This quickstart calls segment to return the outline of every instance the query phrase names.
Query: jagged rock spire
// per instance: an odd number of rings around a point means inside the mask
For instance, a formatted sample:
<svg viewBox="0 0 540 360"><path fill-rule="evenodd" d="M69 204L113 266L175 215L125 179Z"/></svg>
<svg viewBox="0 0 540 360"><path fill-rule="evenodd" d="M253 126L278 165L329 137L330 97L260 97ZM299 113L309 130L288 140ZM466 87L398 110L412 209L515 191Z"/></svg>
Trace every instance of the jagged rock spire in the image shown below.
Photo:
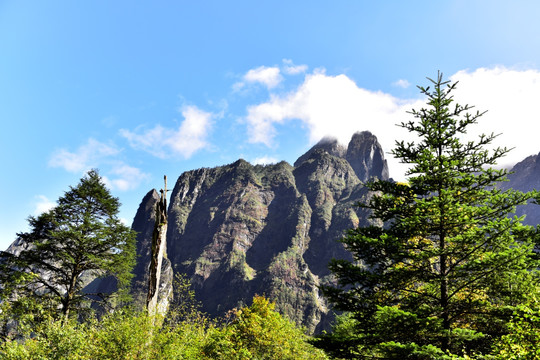
<svg viewBox="0 0 540 360"><path fill-rule="evenodd" d="M389 179L389 172L387 162L384 157L384 152L375 135L368 131L356 132L352 137L347 148L340 144L337 139L330 137L326 137L321 140L298 159L293 165L297 167L307 160L314 154L319 151L325 151L329 154L338 157L346 159L353 169L360 181L365 182L374 177L385 180Z"/></svg>
<svg viewBox="0 0 540 360"><path fill-rule="evenodd" d="M368 131L361 132L358 132L353 135L349 143L345 157L354 170L359 179L363 182L365 182L374 177L384 180L389 179L389 172L387 162L384 157L384 152L375 135Z"/></svg>
<svg viewBox="0 0 540 360"><path fill-rule="evenodd" d="M315 145L304 154L298 158L294 164L295 167L297 167L305 161L310 158L312 154L318 150L323 150L331 155L336 156L342 158L345 156L347 150L344 146L340 144L336 138L330 137L324 137Z"/></svg>

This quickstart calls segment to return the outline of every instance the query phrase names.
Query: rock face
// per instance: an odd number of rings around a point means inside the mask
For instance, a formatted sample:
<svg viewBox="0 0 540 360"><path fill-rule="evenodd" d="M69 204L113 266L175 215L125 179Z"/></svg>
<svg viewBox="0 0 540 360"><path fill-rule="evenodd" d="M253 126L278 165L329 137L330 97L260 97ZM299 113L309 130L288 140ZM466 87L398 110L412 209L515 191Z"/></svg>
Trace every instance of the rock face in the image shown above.
<svg viewBox="0 0 540 360"><path fill-rule="evenodd" d="M535 189L540 190L540 154L530 156L515 165L511 170L513 173L508 176L509 181L501 184L501 188L504 190L512 188L523 192L527 192ZM526 224L535 226L540 223L540 205L530 203L530 204L523 206L519 206L516 211L516 215L521 216L526 215L524 222Z"/></svg>
<svg viewBox="0 0 540 360"><path fill-rule="evenodd" d="M295 168L311 157L312 154L316 151L324 150L326 152L330 155L343 158L348 150L344 146L338 143L337 139L329 137L325 137L304 154L298 158L294 164Z"/></svg>
<svg viewBox="0 0 540 360"><path fill-rule="evenodd" d="M285 162L267 166L252 165L241 159L232 164L210 169L206 168L185 172L178 179L171 195L168 212L167 255L163 262L158 302L161 312L166 309L172 294L173 273L185 273L191 280L205 312L218 316L233 308L247 303L256 294L264 295L275 301L279 311L314 333L328 328L331 320L327 314L326 301L318 293L318 285L332 281L327 265L331 258L350 258L350 255L338 240L348 228L370 224L369 214L353 205L359 201L365 202L370 195L363 183L374 177L388 180L389 174L383 151L375 136L368 132L355 133L346 149L333 139L323 139L298 159L293 166ZM141 308L145 306L148 283L148 271L156 202L160 201L158 193L153 189L143 198L131 227L137 232L137 253L138 257L132 289L136 304ZM524 191L540 188L540 154L529 157L515 165L507 183L502 184L503 189L513 188ZM518 208L518 215L527 214L526 223L533 225L540 224L540 206L532 204ZM115 284L101 278L90 285L107 292L114 290ZM24 246L16 240L7 250L16 254Z"/></svg>
<svg viewBox="0 0 540 360"><path fill-rule="evenodd" d="M368 215L362 210L354 207L355 203L366 198L369 194L357 174L365 180L375 177L388 178L388 171L382 150L375 137L369 133L359 133L354 136L347 149L332 139L324 139L297 160L294 167L285 162L267 166L252 165L241 159L232 164L210 169L206 168L185 172L178 179L171 195L168 212L167 256L175 273L185 273L191 280L204 310L212 315L220 315L251 300L255 294L263 294L275 301L278 310L310 331L317 332L329 326L325 301L318 292L318 284L331 281L327 265L331 258L350 258L349 254L337 240L343 235L344 230L368 222ZM143 200L132 227L139 232L137 252L140 256L134 283L135 295L144 292L153 224L152 210L158 198L157 192L149 192ZM161 283L166 296L172 279L172 275ZM356 155L360 159L350 166Z"/></svg>
<svg viewBox="0 0 540 360"><path fill-rule="evenodd" d="M345 158L351 165L360 181L367 182L371 177L375 177L386 180L389 178L389 172L387 162L384 158L384 153L375 136L367 131L354 134L348 146Z"/></svg>

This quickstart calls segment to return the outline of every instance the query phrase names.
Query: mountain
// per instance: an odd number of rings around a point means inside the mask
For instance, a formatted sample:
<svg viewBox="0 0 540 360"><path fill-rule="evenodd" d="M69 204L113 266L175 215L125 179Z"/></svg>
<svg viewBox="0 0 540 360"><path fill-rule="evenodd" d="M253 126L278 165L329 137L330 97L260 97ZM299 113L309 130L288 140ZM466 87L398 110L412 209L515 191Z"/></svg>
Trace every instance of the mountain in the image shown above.
<svg viewBox="0 0 540 360"><path fill-rule="evenodd" d="M331 258L351 258L342 244L337 241L348 228L368 224L368 213L354 205L370 196L363 183L373 177L388 179L388 169L382 149L375 136L368 132L356 133L346 149L334 139L325 138L298 159L293 166L285 162L267 166L253 165L241 159L229 165L185 172L178 179L172 192L168 210L167 257L175 273L184 273L190 278L205 311L212 315L223 315L226 311L244 304L256 294L263 294L276 302L277 309L313 333L328 327L330 319L327 315L326 303L319 293L317 285L331 281L327 265ZM138 244L139 262L136 269L136 284L143 284L147 267L153 222L150 218L157 194L150 192L142 202L132 227L139 232ZM169 289L170 276L162 282L162 289ZM142 287L135 287L137 295Z"/></svg>
<svg viewBox="0 0 540 360"><path fill-rule="evenodd" d="M507 177L509 181L501 184L501 188L504 190L512 188L523 192L527 192L535 189L540 190L540 152L539 154L530 156L515 165L511 170L512 173ZM540 223L540 206L531 202L524 206L519 206L516 211L516 215L521 216L526 215L525 219L522 223L535 226Z"/></svg>
<svg viewBox="0 0 540 360"><path fill-rule="evenodd" d="M215 316L223 315L229 310L246 304L256 294L264 295L274 301L278 310L311 332L318 332L329 328L332 317L328 313L327 303L318 290L318 286L333 281L326 266L332 258L350 259L350 254L338 240L348 228L370 224L367 210L354 206L369 199L370 194L364 183L372 178L389 179L389 171L382 149L375 136L368 132L360 132L353 135L346 148L333 138L324 138L300 157L293 165L283 162L271 165L253 165L241 159L229 165L187 171L179 176L172 191L168 210L167 255L163 262L161 282L159 288L159 308L164 312L172 296L174 274L185 273L193 284L197 299L202 302L204 311ZM151 242L155 218L155 207L160 197L155 190L150 190L142 200L132 225L137 234L137 251L138 257L132 289L136 305L143 307L146 300ZM513 188L523 191L540 188L540 154L527 158L514 166L508 182L501 184L503 189ZM540 206L531 204L518 208L518 214L527 214L526 223L534 225L540 223ZM115 284L109 279L99 279L89 285L93 290L111 291ZM7 251L15 253L24 245L16 240Z"/></svg>

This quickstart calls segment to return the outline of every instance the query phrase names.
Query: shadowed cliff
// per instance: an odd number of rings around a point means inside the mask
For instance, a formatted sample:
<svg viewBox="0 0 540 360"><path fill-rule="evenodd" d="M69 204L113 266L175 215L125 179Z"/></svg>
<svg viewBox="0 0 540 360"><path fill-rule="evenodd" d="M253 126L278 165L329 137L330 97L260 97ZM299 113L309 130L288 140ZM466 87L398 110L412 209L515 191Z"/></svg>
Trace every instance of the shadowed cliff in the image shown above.
<svg viewBox="0 0 540 360"><path fill-rule="evenodd" d="M330 281L327 265L331 258L348 258L349 254L338 240L346 229L368 222L368 214L353 205L369 195L363 183L373 177L388 179L388 168L380 145L370 132L356 133L346 149L334 139L323 139L295 162L294 167L285 162L267 166L253 165L241 159L232 164L210 169L206 168L185 172L178 179L171 195L168 213L167 254L174 272L186 274L191 279L205 312L218 316L249 301L256 294L263 294L277 303L278 310L313 332L328 327L326 302L318 293L318 285ZM142 255L136 271L136 285L144 278L144 272L153 222L148 217L156 199L149 193L143 201L133 226L139 233L138 253Z"/></svg>

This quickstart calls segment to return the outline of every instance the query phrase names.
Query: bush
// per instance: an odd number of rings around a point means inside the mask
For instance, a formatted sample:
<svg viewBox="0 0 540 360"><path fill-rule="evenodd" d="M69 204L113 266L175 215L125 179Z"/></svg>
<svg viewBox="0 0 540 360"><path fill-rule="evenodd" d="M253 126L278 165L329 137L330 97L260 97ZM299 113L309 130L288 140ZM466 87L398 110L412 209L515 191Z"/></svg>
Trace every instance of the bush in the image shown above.
<svg viewBox="0 0 540 360"><path fill-rule="evenodd" d="M230 324L216 331L211 337L205 349L205 353L212 359L326 359L324 353L306 342L308 338L304 333L291 322L275 311L275 304L260 296L256 296L253 300L253 304L249 307L245 307L239 310L232 311L231 316L232 320Z"/></svg>
<svg viewBox="0 0 540 360"><path fill-rule="evenodd" d="M161 317L150 317L145 313L134 313L127 311L122 311L106 316L99 320L94 319L85 323L78 323L72 319L63 324L59 321L48 321L30 337L19 341L11 340L0 343L0 358L7 360L47 359L64 360L80 360L101 359L105 360L172 359L326 359L325 354L306 342L308 337L297 327L274 310L275 305L262 297L255 297L252 306L231 312L230 322L219 327L199 312L194 312L187 318L178 322L167 322ZM177 314L167 315L177 319Z"/></svg>
<svg viewBox="0 0 540 360"><path fill-rule="evenodd" d="M540 307L537 302L527 306L523 305L516 310L512 319L508 324L509 334L505 335L494 345L495 353L494 359L507 360L536 360L540 359Z"/></svg>

